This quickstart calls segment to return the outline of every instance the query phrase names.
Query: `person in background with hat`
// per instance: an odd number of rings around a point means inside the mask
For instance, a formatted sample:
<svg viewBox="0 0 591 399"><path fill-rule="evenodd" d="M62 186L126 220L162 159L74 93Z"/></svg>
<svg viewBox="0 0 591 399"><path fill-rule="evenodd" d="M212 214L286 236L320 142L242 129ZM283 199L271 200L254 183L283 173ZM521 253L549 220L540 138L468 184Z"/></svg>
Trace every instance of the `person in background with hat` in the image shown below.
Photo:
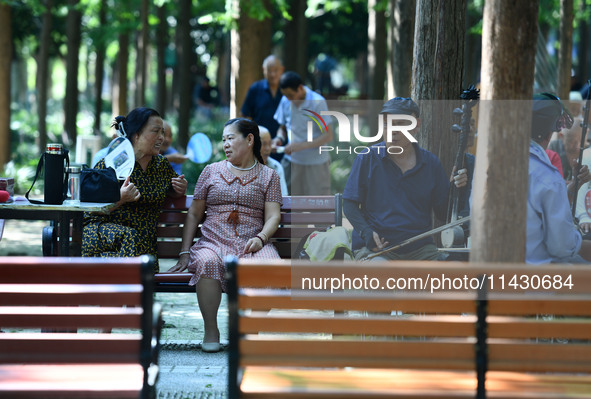
<svg viewBox="0 0 591 399"><path fill-rule="evenodd" d="M356 259L364 258L373 252L377 252L432 229L432 210L439 219L445 220L447 208L449 181L438 157L414 143L400 131L394 131L390 142L386 141L371 146L369 152L357 156L354 162L343 193L345 215L354 227L352 245ZM438 250L431 236L405 246L396 251L388 252L374 258L374 260L394 259L417 260L445 260L449 254ZM387 114L414 116L418 125L408 133L416 137L420 127L419 108L411 98L396 97L386 102L380 112L383 116L384 132L386 132ZM464 168L454 179L456 186L460 187L467 184L466 170ZM409 125L409 120L394 120L392 124Z"/></svg>
<svg viewBox="0 0 591 399"><path fill-rule="evenodd" d="M526 236L526 263L536 264L553 263L587 263L591 258L591 241L583 241L581 234L574 223L567 192L567 187L561 174L551 163L545 151L553 133L564 128L570 129L573 124L573 119L557 97L548 93L542 93L534 96L529 153L529 173Z"/></svg>

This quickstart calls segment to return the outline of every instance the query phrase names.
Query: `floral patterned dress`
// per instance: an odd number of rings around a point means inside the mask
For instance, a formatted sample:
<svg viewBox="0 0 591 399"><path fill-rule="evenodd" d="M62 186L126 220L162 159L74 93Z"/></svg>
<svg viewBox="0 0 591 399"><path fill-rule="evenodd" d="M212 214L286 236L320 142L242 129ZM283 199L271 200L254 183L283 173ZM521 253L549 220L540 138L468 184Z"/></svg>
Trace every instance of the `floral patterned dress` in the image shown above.
<svg viewBox="0 0 591 399"><path fill-rule="evenodd" d="M203 171L195 187L194 199L206 200L206 216L201 228L202 237L191 248L188 269L194 274L189 285L195 285L201 277L216 279L221 282L223 292L226 292L224 256L232 255L242 258L276 259L281 258L274 246L268 242L260 251L245 254L244 249L248 240L260 233L263 227L265 202L282 202L279 176L275 171L260 163L247 173L239 177L235 176L228 168L228 162L224 160L207 166Z"/></svg>
<svg viewBox="0 0 591 399"><path fill-rule="evenodd" d="M168 160L161 155L156 155L149 163L145 171L136 163L129 180L135 184L141 195L138 201L124 204L108 215L85 213L82 246L82 256L119 257L128 257L149 254L154 256L156 260L154 272L159 270L157 258L157 223L164 200L171 188L171 179L178 176L172 168ZM94 168L101 169L106 168L104 160L100 160Z"/></svg>

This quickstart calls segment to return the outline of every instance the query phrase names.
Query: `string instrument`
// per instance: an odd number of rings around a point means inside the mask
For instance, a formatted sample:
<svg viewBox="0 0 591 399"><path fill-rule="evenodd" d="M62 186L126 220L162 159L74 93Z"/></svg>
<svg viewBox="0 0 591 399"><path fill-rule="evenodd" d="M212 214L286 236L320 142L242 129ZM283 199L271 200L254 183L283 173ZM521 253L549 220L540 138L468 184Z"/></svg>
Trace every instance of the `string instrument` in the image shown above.
<svg viewBox="0 0 591 399"><path fill-rule="evenodd" d="M579 152L578 162L579 168L582 166L583 151L584 151L589 122L589 115L591 106L591 80L588 80L587 85L589 89L586 101L584 108L584 116L583 120L581 124L582 130ZM576 224L579 225L576 216L576 211L578 192L578 169L575 174L574 181L574 196L572 206L572 214Z"/></svg>
<svg viewBox="0 0 591 399"><path fill-rule="evenodd" d="M465 153L470 133L471 133L472 108L477 105L479 98L479 90L471 85L459 95L462 102L462 106L453 110L454 115L461 115L461 120L460 125L455 124L451 126L452 131L459 134L458 148L455 159L454 166L455 173L465 168ZM460 195L466 188L457 188L455 184L451 183L448 202L447 225L454 222L459 218ZM465 241L464 232L463 228L457 225L455 227L444 230L441 234L441 239L443 247L448 248L458 245L463 245Z"/></svg>

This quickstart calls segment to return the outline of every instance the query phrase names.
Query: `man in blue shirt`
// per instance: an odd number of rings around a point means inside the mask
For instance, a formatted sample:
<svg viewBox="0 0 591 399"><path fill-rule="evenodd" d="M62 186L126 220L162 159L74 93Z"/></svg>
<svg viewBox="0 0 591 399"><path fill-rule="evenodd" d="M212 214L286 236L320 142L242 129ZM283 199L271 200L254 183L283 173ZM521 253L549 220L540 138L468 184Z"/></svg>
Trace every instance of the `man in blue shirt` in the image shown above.
<svg viewBox="0 0 591 399"><path fill-rule="evenodd" d="M586 263L591 257L591 241L583 241L580 233L574 224L567 193L567 187L561 174L551 163L545 151L548 146L553 132L572 127L573 120L558 98L548 92L534 96L530 146L529 151L529 182L528 191L526 237L526 262L534 264L553 263Z"/></svg>
<svg viewBox="0 0 591 399"><path fill-rule="evenodd" d="M284 70L282 63L277 57L271 55L266 57L262 65L264 78L252 84L248 91L240 112L242 116L251 119L259 125L266 127L274 138L279 127L279 125L274 118L275 112L282 98L282 94L279 88L279 81Z"/></svg>
<svg viewBox="0 0 591 399"><path fill-rule="evenodd" d="M444 220L446 216L449 182L439 159L433 154L423 149L399 131L393 131L391 142L385 141L371 147L368 153L357 155L343 193L345 215L354 227L352 244L356 259L361 259L374 252L379 251L430 230L432 226L432 210L438 218ZM431 236L405 246L396 251L387 252L373 259L444 260L448 254L437 249ZM388 114L414 116L417 120L417 126L408 132L415 137L420 125L418 106L409 98L397 97L386 102L381 111L385 122ZM400 125L408 125L408 121L404 120Z"/></svg>

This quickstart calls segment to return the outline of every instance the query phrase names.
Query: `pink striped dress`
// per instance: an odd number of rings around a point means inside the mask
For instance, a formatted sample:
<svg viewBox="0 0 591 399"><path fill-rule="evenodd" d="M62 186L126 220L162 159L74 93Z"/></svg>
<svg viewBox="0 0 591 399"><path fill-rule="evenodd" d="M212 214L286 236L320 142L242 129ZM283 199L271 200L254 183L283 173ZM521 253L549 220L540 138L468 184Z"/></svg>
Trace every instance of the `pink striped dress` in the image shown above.
<svg viewBox="0 0 591 399"><path fill-rule="evenodd" d="M282 203L279 175L269 167L259 164L247 173L239 178L229 171L226 160L206 166L199 178L194 190L194 199L202 199L206 201L206 217L202 224L201 231L202 237L192 246L188 270L195 275L191 278L190 285L195 285L201 277L212 278L221 281L222 291L226 293L225 269L223 261L226 255L233 255L242 258L276 259L281 258L272 243L268 243L260 250L254 253L245 254L244 249L248 240L260 233L263 227L265 202L275 202Z"/></svg>

